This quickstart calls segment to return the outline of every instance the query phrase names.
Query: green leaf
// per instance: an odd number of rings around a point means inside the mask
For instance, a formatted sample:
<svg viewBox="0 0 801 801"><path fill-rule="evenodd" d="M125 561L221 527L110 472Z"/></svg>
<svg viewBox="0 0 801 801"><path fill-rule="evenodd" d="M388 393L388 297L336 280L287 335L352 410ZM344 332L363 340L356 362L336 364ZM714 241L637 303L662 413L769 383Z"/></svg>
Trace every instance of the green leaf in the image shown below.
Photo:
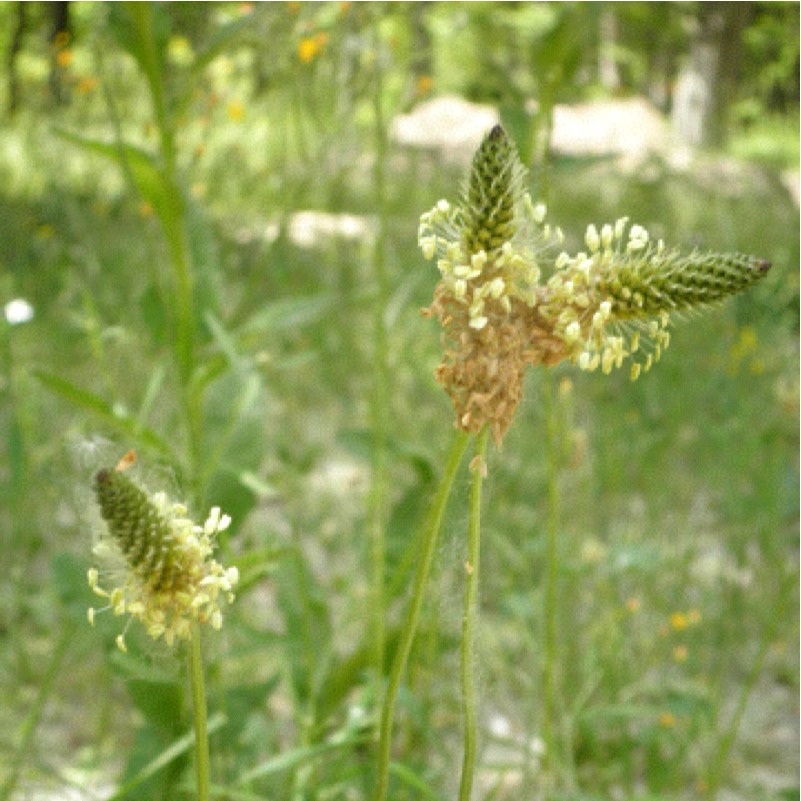
<svg viewBox="0 0 801 801"><path fill-rule="evenodd" d="M167 458L173 457L170 445L153 430L144 426L135 418L114 408L111 404L92 392L76 385L65 379L40 369L35 369L32 374L48 389L77 408L88 412L110 427L141 446L150 449Z"/></svg>
<svg viewBox="0 0 801 801"><path fill-rule="evenodd" d="M419 797L429 799L432 801L442 801L442 797L420 776L409 767L400 763L394 762L390 764L390 772L397 777L407 785L420 793Z"/></svg>
<svg viewBox="0 0 801 801"><path fill-rule="evenodd" d="M250 587L254 585L264 576L274 572L280 558L286 554L286 550L268 546L243 553L230 560L232 566L236 566L240 574L240 579L237 585L237 595L241 597Z"/></svg>
<svg viewBox="0 0 801 801"><path fill-rule="evenodd" d="M235 360L242 368L228 371L211 384L206 392L203 407L203 426L206 455L201 483L206 487L205 494L226 510L236 524L240 523L255 504L258 496L244 479L245 475L257 473L263 457L266 440L262 413L265 390L261 376L254 370L246 366L246 360L237 354L234 344L220 326L214 336L224 338L227 357Z"/></svg>
<svg viewBox="0 0 801 801"><path fill-rule="evenodd" d="M128 691L134 704L150 724L164 735L172 736L180 730L183 716L183 687L178 681L158 681L130 678L126 683Z"/></svg>
<svg viewBox="0 0 801 801"><path fill-rule="evenodd" d="M87 583L87 565L85 561L73 553L63 552L58 554L52 559L51 566L54 585L59 601L60 608L66 611L70 619L77 627L86 625L87 608L91 603L92 596ZM86 545L88 552L89 542L88 535Z"/></svg>
<svg viewBox="0 0 801 801"><path fill-rule="evenodd" d="M122 2L111 4L109 11L109 22L111 30L120 45L136 62L148 82L151 92L155 96L163 95L162 77L164 68L164 56L170 33L169 16L161 11L155 3Z"/></svg>
<svg viewBox="0 0 801 801"><path fill-rule="evenodd" d="M432 483L436 474L431 457L415 444L405 440L389 437L386 443L389 452L395 461L402 460L407 461L414 470L422 483ZM337 433L337 443L343 446L354 456L370 461L375 440L375 435L368 429L347 429Z"/></svg>
<svg viewBox="0 0 801 801"><path fill-rule="evenodd" d="M117 790L107 801L119 801L148 780L156 776L177 759L182 759L193 748L195 739L193 731L180 737L165 747L153 758L142 767ZM208 735L212 734L221 728L226 722L223 715L217 714L210 717L207 724Z"/></svg>
<svg viewBox="0 0 801 801"><path fill-rule="evenodd" d="M209 311L203 316L214 341L224 355L231 366L241 368L247 366L248 362L245 358L240 355L238 346L237 344L218 318Z"/></svg>
<svg viewBox="0 0 801 801"><path fill-rule="evenodd" d="M129 175L141 197L150 204L164 226L168 236L173 236L170 226L183 217L184 202L179 188L172 182L153 156L145 150L123 142L108 142L85 136L75 132L54 126L53 131L57 136L82 148L87 152L96 154L115 161L125 173Z"/></svg>
<svg viewBox="0 0 801 801"><path fill-rule="evenodd" d="M193 72L197 75L227 48L232 45L241 34L252 30L254 21L253 14L249 13L241 16L227 23L216 30L205 45L197 51L192 67Z"/></svg>
<svg viewBox="0 0 801 801"><path fill-rule="evenodd" d="M148 331L153 342L159 345L165 345L168 341L168 323L159 289L155 282L150 282L147 288L142 294L139 301L140 310Z"/></svg>
<svg viewBox="0 0 801 801"><path fill-rule="evenodd" d="M278 592L278 603L284 618L286 635L285 640L294 688L299 704L305 704L315 698L326 674L327 664L332 652L332 626L325 592L316 580L300 544L292 548L286 564L275 573L275 581Z"/></svg>
<svg viewBox="0 0 801 801"><path fill-rule="evenodd" d="M316 745L297 748L285 752L264 762L239 776L234 784L245 784L254 780L293 768L310 762L325 754L368 741L370 737L363 735L359 735L348 738L324 743Z"/></svg>
<svg viewBox="0 0 801 801"><path fill-rule="evenodd" d="M172 165L174 161L172 130L166 103L165 56L170 34L170 17L161 4L149 2L124 2L111 4L109 16L110 26L121 46L135 59L147 82L157 126L161 137L162 154L167 164Z"/></svg>
<svg viewBox="0 0 801 801"><path fill-rule="evenodd" d="M259 312L250 317L238 330L238 334L244 335L270 333L283 330L296 329L322 319L326 313L332 310L338 301L335 294L331 292L321 292L313 295L276 300L262 306Z"/></svg>
<svg viewBox="0 0 801 801"><path fill-rule="evenodd" d="M253 715L261 716L266 700L275 690L279 686L281 678L280 674L275 674L265 681L257 684L245 685L237 685L225 689L225 705L228 721L224 736L227 742L236 743Z"/></svg>

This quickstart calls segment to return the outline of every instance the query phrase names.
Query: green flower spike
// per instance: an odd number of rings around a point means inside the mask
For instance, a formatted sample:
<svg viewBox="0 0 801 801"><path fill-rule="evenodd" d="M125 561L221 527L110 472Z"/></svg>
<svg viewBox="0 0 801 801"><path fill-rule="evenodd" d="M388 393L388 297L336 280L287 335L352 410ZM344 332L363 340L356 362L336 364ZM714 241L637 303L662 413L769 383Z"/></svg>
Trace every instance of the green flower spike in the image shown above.
<svg viewBox="0 0 801 801"><path fill-rule="evenodd" d="M110 537L101 539L94 551L96 555L122 562L121 583L110 590L101 587L98 568L88 570L89 585L95 593L109 602L102 610L88 609L88 620L93 623L96 612L112 609L115 615L127 614L143 623L149 635L155 639L162 637L171 646L176 638L189 639L193 622L206 623L217 629L222 626L221 597L231 603L234 598L232 589L238 580L237 568L225 569L211 557L215 536L230 525L230 518L215 507L202 527L187 519L184 505L170 503L162 492L150 495L122 473L136 458L131 451L114 470L103 469L96 474L94 487L101 515L107 524ZM124 632L117 637L118 648L126 650Z"/></svg>
<svg viewBox="0 0 801 801"><path fill-rule="evenodd" d="M601 227L589 226L585 236L586 250L574 256L556 251L563 238L560 230L545 223L546 209L542 204L535 205L524 188L527 177L515 147L501 126L495 126L485 137L473 159L470 175L459 204L454 207L443 199L420 219L419 243L426 259L436 258L441 277L426 315L438 317L443 331L443 358L435 375L452 400L460 429L477 433L487 423L500 444L521 397L526 366L552 366L566 359L583 369L610 372L630 360L632 380L651 367L668 345L671 313L713 305L759 281L771 267L768 261L738 254L692 253L687 256L652 241L646 229L623 218Z"/></svg>

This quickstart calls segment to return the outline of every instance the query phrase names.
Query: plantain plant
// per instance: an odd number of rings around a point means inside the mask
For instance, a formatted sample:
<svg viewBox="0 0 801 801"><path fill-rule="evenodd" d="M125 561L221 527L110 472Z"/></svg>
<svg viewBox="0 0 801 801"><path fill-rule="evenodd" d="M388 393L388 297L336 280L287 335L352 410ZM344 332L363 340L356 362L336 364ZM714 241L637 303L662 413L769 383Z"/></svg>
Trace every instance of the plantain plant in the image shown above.
<svg viewBox="0 0 801 801"><path fill-rule="evenodd" d="M434 375L453 403L456 433L427 524L405 623L384 698L381 718L378 775L373 798L377 801L387 798L395 705L421 613L431 563L444 512L460 462L472 439L473 446L468 522L468 546L462 626L460 675L464 738L459 800L470 801L473 786L478 734L473 647L479 596L481 485L487 474L487 447L490 436L500 448L523 395L523 378L528 367L553 367L566 361L585 371L607 374L627 364L633 381L659 361L670 342L670 326L678 313L711 307L760 281L771 267L768 261L745 255L678 251L652 239L646 229L622 217L613 223L587 227L582 251L572 255L560 249L564 238L560 229L546 221L546 206L534 202L526 189L527 176L513 142L498 124L484 138L473 159L469 176L457 204L442 200L421 217L418 238L425 259L435 259L440 276L431 306L423 313L440 321L443 355Z"/></svg>

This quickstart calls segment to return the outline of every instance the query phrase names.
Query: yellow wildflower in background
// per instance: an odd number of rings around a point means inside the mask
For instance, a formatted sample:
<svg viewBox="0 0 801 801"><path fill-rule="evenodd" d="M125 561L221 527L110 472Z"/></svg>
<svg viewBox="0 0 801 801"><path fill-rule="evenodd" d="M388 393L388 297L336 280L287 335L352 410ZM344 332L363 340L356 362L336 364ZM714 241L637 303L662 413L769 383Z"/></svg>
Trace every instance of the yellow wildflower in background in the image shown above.
<svg viewBox="0 0 801 801"><path fill-rule="evenodd" d="M179 35L173 35L169 40L167 46L167 56L169 61L174 64L180 66L189 66L193 61L195 56L193 48L191 43L187 37Z"/></svg>
<svg viewBox="0 0 801 801"><path fill-rule="evenodd" d="M688 627L689 623L687 615L681 612L673 612L670 617L670 624L673 629L677 631L683 631Z"/></svg>
<svg viewBox="0 0 801 801"><path fill-rule="evenodd" d="M672 629L676 631L682 631L691 626L699 624L702 618L700 611L696 609L692 609L687 612L675 612L670 615L670 624Z"/></svg>
<svg viewBox="0 0 801 801"><path fill-rule="evenodd" d="M298 49L298 54L299 58L302 63L307 63L311 62L317 53L318 49L318 45L313 37L305 37L299 42Z"/></svg>
<svg viewBox="0 0 801 801"><path fill-rule="evenodd" d="M745 363L750 373L757 375L765 371L765 364L759 353L759 344L756 330L751 326L745 326L740 330L737 338L731 347L729 354L728 373L733 376L738 374Z"/></svg>
<svg viewBox="0 0 801 801"><path fill-rule="evenodd" d="M305 37L300 40L298 47L298 54L299 58L302 63L309 63L321 52L328 40L328 34L323 31L311 37Z"/></svg>
<svg viewBox="0 0 801 801"><path fill-rule="evenodd" d="M232 121L239 122L243 120L245 115L245 104L238 100L234 100L229 103L226 110L228 118Z"/></svg>

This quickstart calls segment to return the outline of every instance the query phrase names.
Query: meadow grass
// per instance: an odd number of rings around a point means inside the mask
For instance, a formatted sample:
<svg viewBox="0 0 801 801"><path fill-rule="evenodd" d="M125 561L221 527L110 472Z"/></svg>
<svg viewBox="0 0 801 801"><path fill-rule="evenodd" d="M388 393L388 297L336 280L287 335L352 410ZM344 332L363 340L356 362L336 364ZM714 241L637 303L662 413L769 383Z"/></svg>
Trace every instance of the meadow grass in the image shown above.
<svg viewBox="0 0 801 801"><path fill-rule="evenodd" d="M132 630L129 660L114 652L114 629L99 622L100 641L84 626L91 527L84 514L93 470L132 445L197 504L219 503L235 520L224 551L241 569L240 599L207 655L209 709L227 717L210 719L212 796L281 799L370 797L380 693L400 640L406 588L416 565L422 527L451 437L449 404L433 380L439 334L417 311L428 304L437 273L420 258L414 238L419 214L456 185L462 171L384 142L368 103L334 111L322 90L305 106L303 76L298 84L246 105L241 119L223 102L204 115L195 107L179 128L176 165L191 197L182 218L194 269L192 342L179 349L162 301L172 261L154 210L126 187L124 171L56 136L42 113L26 112L4 129L0 207L8 234L0 244L4 297L25 297L36 309L33 323L3 327L4 543L11 567L2 603L4 712L0 764L11 776L0 793L121 781L134 798L191 797L185 674ZM638 381L558 370L528 375L525 401L484 483L480 620L474 643L480 711L475 798L668 799L714 797L722 787L742 798L788 799L797 787L792 703L797 694L795 528L797 516L797 211L771 173L706 157L691 174L656 160L632 175L605 161L556 160L549 168L550 209L569 233L628 212L669 242L759 254L775 264L764 284L705 318L685 320L658 368ZM458 664L469 484L466 472L457 482L432 565L433 577L398 698L390 799L454 797L461 758ZM302 245L292 238L291 215L306 209L360 215L376 238L330 236ZM140 140L143 87L130 63L120 58L114 86L124 135ZM56 122L88 135L113 132L103 100L83 97ZM185 365L190 351L204 389L194 402ZM226 101L238 99L236 81L228 81ZM75 638L64 647L58 633L68 626ZM378 157L369 170L360 154ZM316 129L316 114L333 121Z"/></svg>

